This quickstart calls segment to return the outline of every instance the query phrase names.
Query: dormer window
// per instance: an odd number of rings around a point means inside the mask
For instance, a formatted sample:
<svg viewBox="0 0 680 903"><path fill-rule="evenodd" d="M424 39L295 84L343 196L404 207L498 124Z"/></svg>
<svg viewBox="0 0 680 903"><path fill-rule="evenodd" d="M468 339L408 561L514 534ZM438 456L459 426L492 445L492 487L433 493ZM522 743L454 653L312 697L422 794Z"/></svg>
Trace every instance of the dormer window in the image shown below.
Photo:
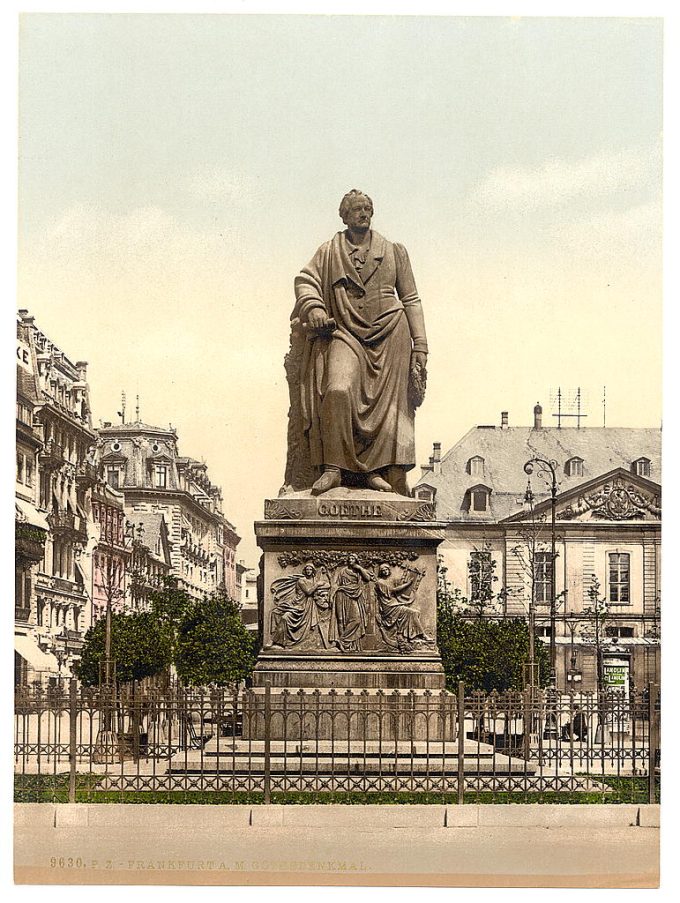
<svg viewBox="0 0 680 903"><path fill-rule="evenodd" d="M427 484L426 484L415 487L414 492L414 497L419 500L430 503L434 502L436 492L435 488Z"/></svg>
<svg viewBox="0 0 680 903"><path fill-rule="evenodd" d="M473 476L483 476L484 472L484 467L485 461L483 457L477 455L472 457L468 460L466 469L469 474Z"/></svg>
<svg viewBox="0 0 680 903"><path fill-rule="evenodd" d="M491 491L489 487L480 484L471 488L468 492L468 509L470 513L483 513L488 511L490 507L490 497Z"/></svg>
<svg viewBox="0 0 680 903"><path fill-rule="evenodd" d="M631 468L632 472L638 476L649 477L651 469L651 463L648 458L642 457L633 462Z"/></svg>
<svg viewBox="0 0 680 903"><path fill-rule="evenodd" d="M579 457L573 457L566 462L565 467L565 472L567 476L584 476L584 460Z"/></svg>

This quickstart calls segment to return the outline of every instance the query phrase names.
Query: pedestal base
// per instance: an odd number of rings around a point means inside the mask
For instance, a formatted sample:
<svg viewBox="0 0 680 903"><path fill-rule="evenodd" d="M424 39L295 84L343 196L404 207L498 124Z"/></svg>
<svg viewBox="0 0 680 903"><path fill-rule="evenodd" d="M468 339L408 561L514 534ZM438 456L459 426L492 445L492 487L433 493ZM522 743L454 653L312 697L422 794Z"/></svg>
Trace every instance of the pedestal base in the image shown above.
<svg viewBox="0 0 680 903"><path fill-rule="evenodd" d="M373 707L395 706L393 713L400 721L405 701L385 703L390 693L408 691L427 695L443 690L445 678L436 642L437 547L444 537L444 525L433 520L434 506L390 493L341 488L317 497L302 492L265 502L265 520L255 523L257 541L263 551L258 599L262 647L254 673L254 705L260 709L261 693L267 685L282 706L286 706L285 691L289 691L291 702L315 691L334 711L317 718L313 712L284 729L298 731L300 737L331 738L336 727L336 698L353 696L352 714L345 727L353 738L378 739L401 729L381 708L374 719ZM265 719L258 714L252 720L250 737L261 737ZM424 714L417 732L424 737L429 731ZM446 736L444 725L430 735Z"/></svg>

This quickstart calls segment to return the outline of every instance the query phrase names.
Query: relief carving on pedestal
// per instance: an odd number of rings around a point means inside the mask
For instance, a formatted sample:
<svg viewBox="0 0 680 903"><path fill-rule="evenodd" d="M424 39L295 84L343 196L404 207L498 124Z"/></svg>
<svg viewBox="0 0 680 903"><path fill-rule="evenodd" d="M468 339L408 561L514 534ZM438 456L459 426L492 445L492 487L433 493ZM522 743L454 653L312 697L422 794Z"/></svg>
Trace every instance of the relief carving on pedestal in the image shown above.
<svg viewBox="0 0 680 903"><path fill-rule="evenodd" d="M412 565L419 556L415 553L370 551L357 553L315 550L283 553L277 557L282 567L296 567L296 571L272 581L271 642L273 647L303 651L339 651L344 653L387 652L403 655L434 647L434 640L424 630L419 609L414 607L419 587L426 572Z"/></svg>

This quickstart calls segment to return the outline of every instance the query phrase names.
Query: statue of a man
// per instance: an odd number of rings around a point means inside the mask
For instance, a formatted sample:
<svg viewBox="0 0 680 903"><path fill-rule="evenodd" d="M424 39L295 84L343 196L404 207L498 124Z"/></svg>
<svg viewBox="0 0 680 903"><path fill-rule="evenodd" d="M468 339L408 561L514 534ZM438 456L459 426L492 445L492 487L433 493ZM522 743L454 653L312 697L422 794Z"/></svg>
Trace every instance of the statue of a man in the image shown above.
<svg viewBox="0 0 680 903"><path fill-rule="evenodd" d="M346 483L408 495L406 472L415 465L414 411L423 398L426 375L427 345L423 315L407 252L402 245L388 241L370 228L374 205L368 196L355 189L344 196L339 213L347 228L322 245L295 281L296 304L292 316L292 343L287 365L291 394L286 490L310 488L315 496Z"/></svg>

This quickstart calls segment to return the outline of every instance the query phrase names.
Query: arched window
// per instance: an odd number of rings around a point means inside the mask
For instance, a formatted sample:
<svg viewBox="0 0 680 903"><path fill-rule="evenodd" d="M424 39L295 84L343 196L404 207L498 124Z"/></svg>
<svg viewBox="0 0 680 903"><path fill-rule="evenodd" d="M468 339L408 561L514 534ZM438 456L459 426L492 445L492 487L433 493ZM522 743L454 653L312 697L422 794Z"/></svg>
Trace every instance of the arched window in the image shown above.
<svg viewBox="0 0 680 903"><path fill-rule="evenodd" d="M491 492L490 488L482 484L478 484L467 491L467 510L471 513L482 513L487 512L490 508L490 496Z"/></svg>
<svg viewBox="0 0 680 903"><path fill-rule="evenodd" d="M484 472L485 462L484 458L478 455L475 455L468 460L466 467L468 473L473 476L483 476Z"/></svg>

